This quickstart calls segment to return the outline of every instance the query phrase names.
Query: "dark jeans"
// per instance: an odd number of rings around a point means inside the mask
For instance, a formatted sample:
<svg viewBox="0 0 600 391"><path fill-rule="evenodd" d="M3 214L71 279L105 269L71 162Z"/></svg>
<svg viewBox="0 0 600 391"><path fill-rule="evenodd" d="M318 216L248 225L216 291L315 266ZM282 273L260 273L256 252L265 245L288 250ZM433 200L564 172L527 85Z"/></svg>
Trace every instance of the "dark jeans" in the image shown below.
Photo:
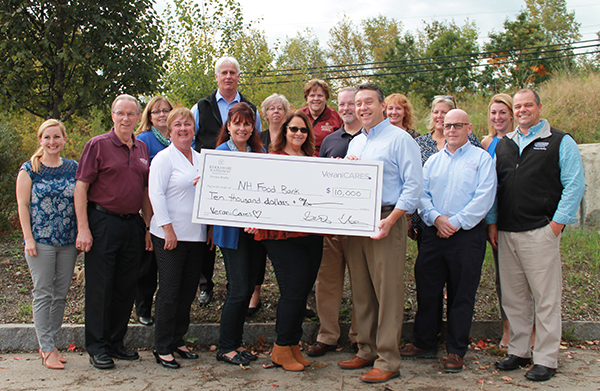
<svg viewBox="0 0 600 391"><path fill-rule="evenodd" d="M211 250L209 245L202 241L202 247L199 252L202 265L201 274L199 282L199 289L202 291L212 292L214 287L214 283L212 280L214 271L215 257L215 247Z"/></svg>
<svg viewBox="0 0 600 391"><path fill-rule="evenodd" d="M157 262L159 277L159 287L156 298L155 307L155 350L161 355L169 355L177 348L185 344L183 338L188 329L190 321L190 309L198 287L202 264L202 259L198 259L205 244L204 242L194 242L178 241L175 250L164 250L165 240L152 235L152 240Z"/></svg>
<svg viewBox="0 0 600 391"><path fill-rule="evenodd" d="M142 260L139 276L137 283L137 291L135 301L136 314L140 317L146 317L151 318L151 313L154 295L157 287L157 268L156 257L154 251L145 251Z"/></svg>
<svg viewBox="0 0 600 391"><path fill-rule="evenodd" d="M486 233L482 223L470 230L460 230L447 239L439 238L435 227L426 227L422 233L422 244L415 265L415 275L417 291L418 310L415 319L414 345L419 348L429 350L437 349L437 337L441 329L443 304L443 288L447 285L447 351L463 357L468 349L469 336L472 320L476 292L479 284L486 246Z"/></svg>
<svg viewBox="0 0 600 391"><path fill-rule="evenodd" d="M112 349L123 346L123 339L126 333L136 292L136 287L144 246L145 225L141 217L137 216L127 220L112 216L92 208L88 208L88 219L93 241L93 245L89 252L85 254L85 271L86 283L85 306L85 330L86 348L90 356L108 352Z"/></svg>
<svg viewBox="0 0 600 391"><path fill-rule="evenodd" d="M263 241L274 269L280 291L280 297L277 309L276 327L277 339L276 343L281 346L290 346L298 344L302 336L302 323L305 317L306 304L307 298L315 282L320 265L323 251L323 237L318 234L282 240L267 240Z"/></svg>
<svg viewBox="0 0 600 391"><path fill-rule="evenodd" d="M254 240L254 235L247 234L240 229L238 245L238 249L221 248L227 275L227 296L222 311L220 326L219 349L222 353L227 353L240 347L242 343L244 323L249 304L260 269L260 265L265 261L266 251L262 243Z"/></svg>

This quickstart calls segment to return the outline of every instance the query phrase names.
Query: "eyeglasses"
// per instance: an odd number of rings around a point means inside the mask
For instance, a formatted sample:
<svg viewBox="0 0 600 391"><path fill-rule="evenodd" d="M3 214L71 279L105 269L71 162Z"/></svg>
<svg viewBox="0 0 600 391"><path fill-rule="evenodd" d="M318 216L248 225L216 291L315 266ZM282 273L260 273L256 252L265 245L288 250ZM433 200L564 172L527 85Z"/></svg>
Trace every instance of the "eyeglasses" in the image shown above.
<svg viewBox="0 0 600 391"><path fill-rule="evenodd" d="M160 110L154 110L149 113L154 114L156 115L161 113L166 114L170 113L171 109L164 109Z"/></svg>
<svg viewBox="0 0 600 391"><path fill-rule="evenodd" d="M457 108L457 105L455 100L453 96L447 95L438 95L434 96L434 99L442 99L451 100L454 104L454 108Z"/></svg>
<svg viewBox="0 0 600 391"><path fill-rule="evenodd" d="M284 111L284 108L281 106L272 106L268 108L267 107L267 111Z"/></svg>
<svg viewBox="0 0 600 391"><path fill-rule="evenodd" d="M453 127L457 130L462 130L465 125L469 125L469 123L445 123L444 126L444 130L449 130Z"/></svg>
<svg viewBox="0 0 600 391"><path fill-rule="evenodd" d="M309 132L309 129L305 127L299 127L301 128L294 126L287 126L287 130L288 129L293 133L295 133L299 131L300 129L301 133L303 133L305 134Z"/></svg>
<svg viewBox="0 0 600 391"><path fill-rule="evenodd" d="M132 118L139 116L139 113L129 112L125 113L120 111L115 111L117 112L112 112L114 113L116 117L121 118L125 117Z"/></svg>

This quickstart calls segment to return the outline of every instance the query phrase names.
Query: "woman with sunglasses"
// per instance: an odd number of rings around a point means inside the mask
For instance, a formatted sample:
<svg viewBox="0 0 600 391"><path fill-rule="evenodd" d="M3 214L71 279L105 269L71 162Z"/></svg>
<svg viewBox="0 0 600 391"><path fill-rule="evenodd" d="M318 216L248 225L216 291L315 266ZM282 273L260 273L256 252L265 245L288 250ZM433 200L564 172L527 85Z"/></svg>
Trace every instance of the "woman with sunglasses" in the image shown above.
<svg viewBox="0 0 600 391"><path fill-rule="evenodd" d="M302 335L302 323L305 316L306 301L315 281L321 261L323 249L323 237L315 234L283 231L245 229L250 233L256 233L255 239L261 241L265 246L273 266L280 291L280 298L277 308L276 327L277 339L272 351L271 358L273 363L289 371L301 371L310 364L302 355L298 345ZM309 118L303 111L297 110L288 116L282 127L282 131L279 136L274 142L270 153L283 155L308 157L314 154L314 136Z"/></svg>

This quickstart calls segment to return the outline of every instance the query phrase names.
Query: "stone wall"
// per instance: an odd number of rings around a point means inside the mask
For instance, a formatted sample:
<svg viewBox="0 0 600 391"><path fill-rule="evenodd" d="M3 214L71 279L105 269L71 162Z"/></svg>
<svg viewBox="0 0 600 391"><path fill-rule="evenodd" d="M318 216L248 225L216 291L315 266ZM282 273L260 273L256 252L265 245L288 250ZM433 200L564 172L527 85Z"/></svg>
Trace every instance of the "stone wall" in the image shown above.
<svg viewBox="0 0 600 391"><path fill-rule="evenodd" d="M579 209L577 215L580 221L571 227L581 227L597 229L600 225L600 143L595 144L583 144L579 145L584 169L586 187L582 201Z"/></svg>

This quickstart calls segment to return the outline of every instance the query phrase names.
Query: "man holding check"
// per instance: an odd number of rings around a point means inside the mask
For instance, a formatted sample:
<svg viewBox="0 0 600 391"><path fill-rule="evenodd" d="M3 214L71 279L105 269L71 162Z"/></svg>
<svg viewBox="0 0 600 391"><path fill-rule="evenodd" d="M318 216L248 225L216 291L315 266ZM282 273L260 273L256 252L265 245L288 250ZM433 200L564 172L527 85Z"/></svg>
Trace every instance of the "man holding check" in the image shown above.
<svg viewBox="0 0 600 391"><path fill-rule="evenodd" d="M362 135L355 137L349 145L347 159L380 161L384 163L383 178L382 211L378 234L370 238L348 236L348 264L350 271L356 322L358 350L356 357L337 363L343 369L355 369L374 366L372 370L360 376L360 380L370 383L384 382L399 376L400 355L398 348L403 320L404 289L402 285L406 250L407 224L404 214L414 212L424 189L419 147L409 134L390 124L384 116L385 103L381 89L373 84L358 85L355 97L356 114L364 126Z"/></svg>

